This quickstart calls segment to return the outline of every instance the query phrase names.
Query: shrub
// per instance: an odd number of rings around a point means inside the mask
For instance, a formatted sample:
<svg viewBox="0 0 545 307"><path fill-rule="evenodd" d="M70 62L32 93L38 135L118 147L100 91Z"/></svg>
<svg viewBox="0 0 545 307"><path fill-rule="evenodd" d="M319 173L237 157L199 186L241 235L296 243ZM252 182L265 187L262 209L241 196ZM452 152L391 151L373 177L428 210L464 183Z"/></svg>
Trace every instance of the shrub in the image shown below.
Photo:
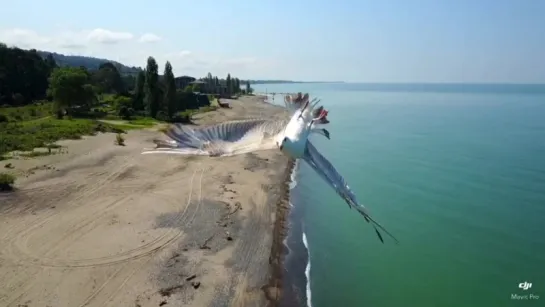
<svg viewBox="0 0 545 307"><path fill-rule="evenodd" d="M25 99L24 96L19 93L17 93L12 96L13 101L15 104L16 105L23 105L25 103Z"/></svg>
<svg viewBox="0 0 545 307"><path fill-rule="evenodd" d="M205 107L200 107L198 111L200 113L208 112L217 110L219 108L215 106L203 106Z"/></svg>
<svg viewBox="0 0 545 307"><path fill-rule="evenodd" d="M121 106L118 112L118 115L122 117L122 119L126 120L130 120L132 115L133 115L134 111L133 109L126 106Z"/></svg>
<svg viewBox="0 0 545 307"><path fill-rule="evenodd" d="M120 133L125 132L114 125L108 124L87 119L59 120L52 118L48 118L39 120L18 122L2 123L0 129L0 155L13 151L29 151L35 148L45 146L61 139L77 139L84 135L93 135L99 132L109 132Z"/></svg>
<svg viewBox="0 0 545 307"><path fill-rule="evenodd" d="M185 111L176 113L170 120L170 122L177 123L190 123L191 121L192 116L193 112L192 110L187 110Z"/></svg>
<svg viewBox="0 0 545 307"><path fill-rule="evenodd" d="M12 175L7 173L0 173L0 191L9 191L13 190L13 185L15 182L16 177Z"/></svg>
<svg viewBox="0 0 545 307"><path fill-rule="evenodd" d="M121 133L117 133L116 136L116 144L120 146L125 146L125 140Z"/></svg>
<svg viewBox="0 0 545 307"><path fill-rule="evenodd" d="M166 121L168 120L168 116L165 112L161 111L159 111L156 116L156 119L160 121Z"/></svg>
<svg viewBox="0 0 545 307"><path fill-rule="evenodd" d="M126 107L128 108L132 106L132 99L129 97L122 96L118 96L114 98L114 105L118 110L122 108L122 107Z"/></svg>

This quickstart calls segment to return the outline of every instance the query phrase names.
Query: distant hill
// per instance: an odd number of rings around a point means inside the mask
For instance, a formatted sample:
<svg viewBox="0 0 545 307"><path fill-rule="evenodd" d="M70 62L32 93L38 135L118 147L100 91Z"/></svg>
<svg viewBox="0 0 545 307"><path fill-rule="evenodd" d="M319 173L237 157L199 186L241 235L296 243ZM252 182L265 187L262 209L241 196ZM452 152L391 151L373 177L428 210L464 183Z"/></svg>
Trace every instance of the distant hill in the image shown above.
<svg viewBox="0 0 545 307"><path fill-rule="evenodd" d="M90 70L96 70L102 63L110 62L114 64L121 74L126 75L136 75L142 69L137 67L130 67L122 64L118 62L105 59L98 58L85 56L73 55L65 55L53 52L41 51L37 51L43 58L47 57L51 53L56 62L60 66L74 66L76 67L83 66Z"/></svg>

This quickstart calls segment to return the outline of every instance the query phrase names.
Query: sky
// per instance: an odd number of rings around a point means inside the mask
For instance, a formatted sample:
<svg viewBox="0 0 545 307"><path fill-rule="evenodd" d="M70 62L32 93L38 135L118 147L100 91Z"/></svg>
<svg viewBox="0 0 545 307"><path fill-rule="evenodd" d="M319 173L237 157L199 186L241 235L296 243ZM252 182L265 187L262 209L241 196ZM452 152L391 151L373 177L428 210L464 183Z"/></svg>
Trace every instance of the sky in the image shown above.
<svg viewBox="0 0 545 307"><path fill-rule="evenodd" d="M242 79L273 79L315 81L378 82L545 83L545 0L392 0L388 1L342 0L256 0L252 1L232 0L168 0L143 1L109 0L77 1L51 0L0 0L0 42L24 48L32 48L61 53L93 56L115 60L127 65L145 67L147 56L153 56L163 69L165 61L170 61L176 75L205 76L208 72L221 77L229 73Z"/></svg>

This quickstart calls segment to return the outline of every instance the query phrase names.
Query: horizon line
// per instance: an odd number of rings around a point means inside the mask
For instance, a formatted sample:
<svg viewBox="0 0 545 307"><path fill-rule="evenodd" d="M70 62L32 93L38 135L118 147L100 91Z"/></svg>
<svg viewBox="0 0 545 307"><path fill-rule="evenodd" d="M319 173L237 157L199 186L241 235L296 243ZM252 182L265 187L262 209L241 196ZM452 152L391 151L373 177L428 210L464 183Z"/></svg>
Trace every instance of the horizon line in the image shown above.
<svg viewBox="0 0 545 307"><path fill-rule="evenodd" d="M280 83L335 83L358 84L365 84L388 85L541 85L545 86L545 81L541 83L533 82L508 82L502 81L484 82L480 81L466 82L459 82L455 81L449 82L419 81L391 81L393 82L387 81L299 81L289 80L267 79L248 79L246 80L255 81L275 82Z"/></svg>

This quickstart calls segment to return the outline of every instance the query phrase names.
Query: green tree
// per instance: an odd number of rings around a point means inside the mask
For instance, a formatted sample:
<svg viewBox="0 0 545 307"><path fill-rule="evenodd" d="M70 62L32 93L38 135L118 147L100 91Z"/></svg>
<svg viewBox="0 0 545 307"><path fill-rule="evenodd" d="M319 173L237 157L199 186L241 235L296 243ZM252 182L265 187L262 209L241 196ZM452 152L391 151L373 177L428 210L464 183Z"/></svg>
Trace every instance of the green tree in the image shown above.
<svg viewBox="0 0 545 307"><path fill-rule="evenodd" d="M132 99L129 97L123 96L119 96L115 99L114 104L119 116L126 120L130 120L134 112L134 110L132 107Z"/></svg>
<svg viewBox="0 0 545 307"><path fill-rule="evenodd" d="M207 93L211 93L215 92L215 88L214 79L211 73L209 72L207 75L206 79L206 83Z"/></svg>
<svg viewBox="0 0 545 307"><path fill-rule="evenodd" d="M119 94L125 92L124 84L121 76L118 70L115 65L110 62L107 62L100 65L98 70L93 74L93 82L102 93L117 93Z"/></svg>
<svg viewBox="0 0 545 307"><path fill-rule="evenodd" d="M127 108L131 108L132 106L132 101L130 97L122 96L117 96L114 101L115 107L118 111L119 110L124 107Z"/></svg>
<svg viewBox="0 0 545 307"><path fill-rule="evenodd" d="M49 79L49 90L55 102L55 107L57 111L65 110L69 113L71 108L75 107L75 106L87 108L96 100L96 96L91 85L88 73L83 68L69 67L64 67L62 68L58 68L53 71Z"/></svg>
<svg viewBox="0 0 545 307"><path fill-rule="evenodd" d="M163 103L166 107L167 114L168 118L172 118L176 112L176 105L177 101L176 96L176 88L175 79L170 62L167 61L165 65L163 83L164 81L164 90Z"/></svg>
<svg viewBox="0 0 545 307"><path fill-rule="evenodd" d="M193 85L192 83L192 92L202 92L201 86L202 85L198 83L194 83Z"/></svg>
<svg viewBox="0 0 545 307"><path fill-rule="evenodd" d="M144 105L145 87L145 81L146 77L144 71L140 71L137 76L135 82L135 86L132 106L134 110L136 110L140 111L145 109Z"/></svg>
<svg viewBox="0 0 545 307"><path fill-rule="evenodd" d="M136 83L136 79L140 71L135 74L128 75L124 75L120 72L121 73L121 77L123 84L123 88L124 88L126 92L134 92Z"/></svg>
<svg viewBox="0 0 545 307"><path fill-rule="evenodd" d="M236 94L240 93L241 90L240 85L240 80L239 78L235 78L235 93L238 93Z"/></svg>
<svg viewBox="0 0 545 307"><path fill-rule="evenodd" d="M230 97L232 93L232 82L230 72L227 76L226 81L227 93Z"/></svg>
<svg viewBox="0 0 545 307"><path fill-rule="evenodd" d="M144 102L146 109L151 117L155 118L160 107L160 102L158 78L158 66L156 60L150 56L147 61L146 71L145 75L144 98Z"/></svg>
<svg viewBox="0 0 545 307"><path fill-rule="evenodd" d="M7 104L12 106L15 97L17 103L30 103L34 100L45 99L48 86L48 78L51 70L44 59L38 54L36 50L25 50L18 48L11 48L4 45L0 45L0 105Z"/></svg>
<svg viewBox="0 0 545 307"><path fill-rule="evenodd" d="M46 56L45 63L50 71L51 73L55 68L59 67L58 66L52 54L50 53Z"/></svg>
<svg viewBox="0 0 545 307"><path fill-rule="evenodd" d="M250 85L250 81L248 79L246 82L246 92L247 94L251 94L253 91L253 90Z"/></svg>

